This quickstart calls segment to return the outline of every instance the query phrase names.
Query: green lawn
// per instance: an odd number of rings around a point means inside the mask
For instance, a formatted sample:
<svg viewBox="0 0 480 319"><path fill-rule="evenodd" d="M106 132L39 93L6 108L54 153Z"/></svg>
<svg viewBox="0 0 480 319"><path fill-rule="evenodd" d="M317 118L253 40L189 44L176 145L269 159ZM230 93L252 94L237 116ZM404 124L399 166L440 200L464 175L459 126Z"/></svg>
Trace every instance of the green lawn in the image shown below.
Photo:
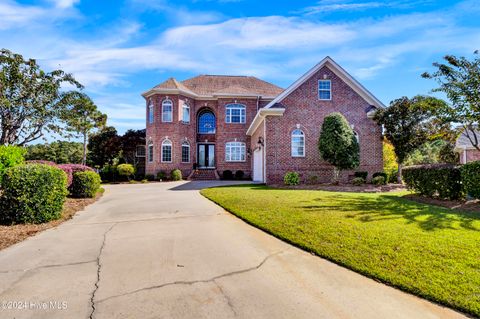
<svg viewBox="0 0 480 319"><path fill-rule="evenodd" d="M234 214L254 225L289 242L356 271L407 291L480 317L480 213L453 212L447 209L416 203L402 198L405 192L378 194L326 192L327 191L282 190L253 185L214 188L202 190L202 194Z"/></svg>

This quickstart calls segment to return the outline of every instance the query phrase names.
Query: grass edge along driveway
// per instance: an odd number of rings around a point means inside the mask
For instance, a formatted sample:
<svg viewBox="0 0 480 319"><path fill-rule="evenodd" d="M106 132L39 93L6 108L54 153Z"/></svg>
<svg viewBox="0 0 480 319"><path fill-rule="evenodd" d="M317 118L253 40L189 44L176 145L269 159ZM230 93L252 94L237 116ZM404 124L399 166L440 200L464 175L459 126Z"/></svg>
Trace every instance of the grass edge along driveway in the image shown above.
<svg viewBox="0 0 480 319"><path fill-rule="evenodd" d="M414 294L476 316L480 316L480 213L460 212L410 201L402 198L405 192L387 193L347 193L310 190L285 190L256 185L241 185L203 189L201 194L247 222L287 242L372 278Z"/></svg>

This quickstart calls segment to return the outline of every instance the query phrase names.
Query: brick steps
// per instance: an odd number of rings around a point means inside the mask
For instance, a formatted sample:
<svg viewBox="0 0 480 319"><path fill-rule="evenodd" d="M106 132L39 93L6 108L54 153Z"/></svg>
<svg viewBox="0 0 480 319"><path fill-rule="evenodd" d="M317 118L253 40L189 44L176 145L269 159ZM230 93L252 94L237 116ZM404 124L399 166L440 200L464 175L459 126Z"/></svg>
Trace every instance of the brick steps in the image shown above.
<svg viewBox="0 0 480 319"><path fill-rule="evenodd" d="M199 169L193 171L188 178L190 180L215 180L219 179L219 177L215 169Z"/></svg>

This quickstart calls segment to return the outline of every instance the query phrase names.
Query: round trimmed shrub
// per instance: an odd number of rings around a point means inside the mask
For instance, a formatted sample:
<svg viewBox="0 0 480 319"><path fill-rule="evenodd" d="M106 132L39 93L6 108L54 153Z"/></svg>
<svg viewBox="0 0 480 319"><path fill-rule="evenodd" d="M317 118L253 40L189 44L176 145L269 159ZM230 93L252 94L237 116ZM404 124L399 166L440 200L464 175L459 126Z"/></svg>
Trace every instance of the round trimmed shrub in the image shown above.
<svg viewBox="0 0 480 319"><path fill-rule="evenodd" d="M467 194L477 199L480 199L480 161L471 162L463 165L461 169L462 183Z"/></svg>
<svg viewBox="0 0 480 319"><path fill-rule="evenodd" d="M61 165L57 165L57 167L63 170L67 175L67 183L68 187L70 187L72 183L74 178L74 174L77 172L82 172L86 171L95 172L93 169L85 165L77 164L59 164Z"/></svg>
<svg viewBox="0 0 480 319"><path fill-rule="evenodd" d="M299 174L296 172L287 172L284 176L284 181L285 185L293 186L299 184L300 180Z"/></svg>
<svg viewBox="0 0 480 319"><path fill-rule="evenodd" d="M384 172L377 172L372 175L372 179L379 176L383 177L385 180L385 184L388 180L388 174Z"/></svg>
<svg viewBox="0 0 480 319"><path fill-rule="evenodd" d="M133 165L129 164L121 164L117 166L118 175L126 177L127 179L131 179L129 178L134 175L135 171L135 169Z"/></svg>
<svg viewBox="0 0 480 319"><path fill-rule="evenodd" d="M224 170L222 176L224 180L232 180L234 178L233 173L231 170Z"/></svg>
<svg viewBox="0 0 480 319"><path fill-rule="evenodd" d="M354 179L353 177L352 184L355 186L360 186L364 184L366 183L364 182L366 182L364 178L360 177L355 177Z"/></svg>
<svg viewBox="0 0 480 319"><path fill-rule="evenodd" d="M65 199L68 193L67 188L67 176L62 170L56 167L40 164L28 164L10 168L5 171L2 182L3 192L0 202L0 220L4 223L44 223L61 217L62 210Z"/></svg>
<svg viewBox="0 0 480 319"><path fill-rule="evenodd" d="M237 170L235 173L235 179L240 180L242 180L243 179L245 174L244 175L244 171L240 170Z"/></svg>
<svg viewBox="0 0 480 319"><path fill-rule="evenodd" d="M384 176L376 176L372 178L371 183L375 185L384 185L386 184L386 180Z"/></svg>
<svg viewBox="0 0 480 319"><path fill-rule="evenodd" d="M163 171L159 171L158 173L157 171L156 179L160 181L166 180L167 176L165 172Z"/></svg>
<svg viewBox="0 0 480 319"><path fill-rule="evenodd" d="M94 198L96 195L100 187L101 181L99 174L91 171L86 171L82 172L77 172L73 174L73 181L70 187L70 192L72 197L81 198Z"/></svg>
<svg viewBox="0 0 480 319"><path fill-rule="evenodd" d="M26 152L24 148L16 146L5 146L1 145L0 148L0 183L2 178L2 177L5 172L8 168L16 166L24 163L24 156Z"/></svg>
<svg viewBox="0 0 480 319"><path fill-rule="evenodd" d="M175 181L179 181L182 180L182 173L179 169L175 169L171 171L171 180Z"/></svg>
<svg viewBox="0 0 480 319"><path fill-rule="evenodd" d="M153 181L155 180L155 176L152 174L146 174L145 177L146 180L149 181Z"/></svg>
<svg viewBox="0 0 480 319"><path fill-rule="evenodd" d="M362 178L366 181L368 176L368 172L366 171L356 171L358 172L354 172L354 177L357 178Z"/></svg>

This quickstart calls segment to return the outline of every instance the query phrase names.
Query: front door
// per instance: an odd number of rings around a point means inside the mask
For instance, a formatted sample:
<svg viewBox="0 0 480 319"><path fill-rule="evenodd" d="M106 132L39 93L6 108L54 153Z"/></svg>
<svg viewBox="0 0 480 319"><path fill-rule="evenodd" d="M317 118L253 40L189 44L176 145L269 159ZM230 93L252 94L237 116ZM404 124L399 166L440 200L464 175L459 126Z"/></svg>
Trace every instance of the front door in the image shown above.
<svg viewBox="0 0 480 319"><path fill-rule="evenodd" d="M215 149L213 144L198 144L198 164L199 168L214 168L215 166Z"/></svg>

